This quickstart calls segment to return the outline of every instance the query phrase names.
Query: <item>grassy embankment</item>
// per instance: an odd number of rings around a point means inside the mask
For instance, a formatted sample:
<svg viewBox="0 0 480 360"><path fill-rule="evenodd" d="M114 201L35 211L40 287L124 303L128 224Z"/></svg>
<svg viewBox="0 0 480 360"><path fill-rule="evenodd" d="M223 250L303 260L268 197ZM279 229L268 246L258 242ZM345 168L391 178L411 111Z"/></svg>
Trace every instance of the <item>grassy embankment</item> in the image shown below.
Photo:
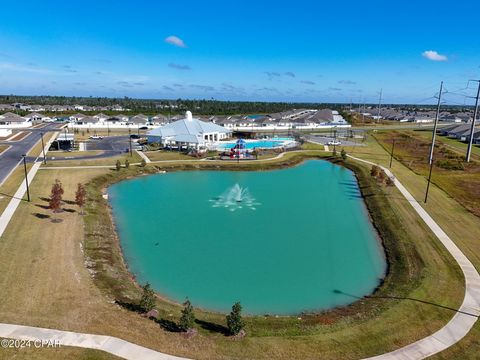
<svg viewBox="0 0 480 360"><path fill-rule="evenodd" d="M422 204L427 184L426 176L415 173L401 162L394 159L392 168L395 175L406 187L409 191L429 213L433 218L465 254L480 272L480 229L480 219L466 209L443 189L434 184L430 189L428 204ZM435 356L434 359L477 359L480 352L480 325L478 321L468 335L454 346ZM389 153L370 136L367 143L369 147L347 149L355 156L376 162L388 167L390 158ZM477 196L476 201L480 200Z"/></svg>
<svg viewBox="0 0 480 360"><path fill-rule="evenodd" d="M186 170L199 168L265 170L277 166L290 166L303 159L298 153L289 153L282 158L263 163L259 162L234 164L197 162L149 166L146 170L136 167L118 172L104 169L57 170L40 171L32 185L34 202L30 204L22 203L0 246L0 269L5 276L0 284L10 295L0 306L1 321L113 335L162 351L201 359L222 358L314 358L321 354L322 358L356 358L380 353L405 345L433 332L446 323L461 300L463 292L461 276L451 259L395 189L380 187L369 175L369 167L352 164L358 174L361 188L376 224L384 239L391 265L389 274L384 284L372 298L363 299L348 307L317 314L277 318L265 316L247 318L247 338L240 342L233 342L222 334L224 315L196 310L200 334L192 340L186 340L179 334L171 331L179 316L179 306L159 298L157 305L160 311L158 322L147 320L124 307L113 304L114 299L126 303L137 303L139 292L123 263L119 245L101 190L104 186L127 177L158 170ZM52 215L45 207L51 184L56 177L63 181L66 190L65 199L72 200L76 182L88 182L89 202L85 218L78 215L74 206L67 203L67 211L55 216L64 220L58 224L50 222ZM93 279L85 268L80 243L90 258L86 264L95 275ZM309 150L303 155L315 157L325 153Z"/></svg>
<svg viewBox="0 0 480 360"><path fill-rule="evenodd" d="M459 147L452 145L447 146L444 142L444 138L439 137L435 147L434 156L434 163L432 181L458 202L463 205L470 211L480 217L480 164L476 159L468 163L464 161L464 152L460 151ZM423 176L428 176L429 169L428 160L430 149L430 142L416 132L395 131L390 133L379 132L374 136L385 149L391 149L393 140L395 137L395 144L394 157L404 165L416 173Z"/></svg>

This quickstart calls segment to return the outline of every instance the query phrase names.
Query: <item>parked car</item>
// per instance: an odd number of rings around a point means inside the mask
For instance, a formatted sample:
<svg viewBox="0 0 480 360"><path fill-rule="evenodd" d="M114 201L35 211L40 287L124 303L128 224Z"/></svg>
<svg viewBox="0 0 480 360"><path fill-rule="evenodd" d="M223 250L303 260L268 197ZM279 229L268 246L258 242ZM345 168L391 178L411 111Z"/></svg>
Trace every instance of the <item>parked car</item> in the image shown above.
<svg viewBox="0 0 480 360"><path fill-rule="evenodd" d="M336 146L341 145L341 142L337 140L331 140L333 141L329 141L327 144L331 146Z"/></svg>
<svg viewBox="0 0 480 360"><path fill-rule="evenodd" d="M89 137L89 139L94 140L99 140L103 139L103 136L102 136L93 135Z"/></svg>

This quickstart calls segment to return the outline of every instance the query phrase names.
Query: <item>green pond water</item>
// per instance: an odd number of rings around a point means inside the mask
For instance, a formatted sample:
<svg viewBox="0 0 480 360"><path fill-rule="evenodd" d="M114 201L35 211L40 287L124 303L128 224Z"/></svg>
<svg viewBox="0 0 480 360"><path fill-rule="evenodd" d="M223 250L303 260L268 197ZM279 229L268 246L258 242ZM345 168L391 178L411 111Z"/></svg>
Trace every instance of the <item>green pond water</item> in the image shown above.
<svg viewBox="0 0 480 360"><path fill-rule="evenodd" d="M109 190L109 197L126 262L141 284L149 282L157 292L177 302L183 302L187 296L195 306L216 311L228 311L234 302L240 300L247 314L295 314L305 311L322 310L351 303L372 292L384 276L386 265L384 255L360 194L354 173L344 168L321 160L311 160L293 168L264 172L194 171L154 175L129 180L113 185Z"/></svg>

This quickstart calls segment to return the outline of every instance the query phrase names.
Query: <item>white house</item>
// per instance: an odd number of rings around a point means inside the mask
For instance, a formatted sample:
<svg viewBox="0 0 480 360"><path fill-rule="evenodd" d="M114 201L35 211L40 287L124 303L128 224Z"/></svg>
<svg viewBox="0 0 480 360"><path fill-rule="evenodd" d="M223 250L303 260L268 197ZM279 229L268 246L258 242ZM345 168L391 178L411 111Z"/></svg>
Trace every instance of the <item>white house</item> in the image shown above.
<svg viewBox="0 0 480 360"><path fill-rule="evenodd" d="M86 115L79 113L72 115L69 117L70 122L79 123L82 118L86 117Z"/></svg>
<svg viewBox="0 0 480 360"><path fill-rule="evenodd" d="M97 122L102 124L106 122L109 118L110 117L102 113L99 113L99 114L92 116L98 120L99 121Z"/></svg>
<svg viewBox="0 0 480 360"><path fill-rule="evenodd" d="M9 112L6 113L0 116L0 127L7 128L21 128L28 127L32 125L31 121L28 120L16 114Z"/></svg>
<svg viewBox="0 0 480 360"><path fill-rule="evenodd" d="M214 144L219 141L228 138L231 134L231 130L225 128L210 122L203 121L193 118L191 112L187 110L185 119L178 120L148 132L147 135L148 142L153 143L153 142L160 143L164 146L174 146L180 149L185 148L194 148L198 150L204 150L210 145Z"/></svg>

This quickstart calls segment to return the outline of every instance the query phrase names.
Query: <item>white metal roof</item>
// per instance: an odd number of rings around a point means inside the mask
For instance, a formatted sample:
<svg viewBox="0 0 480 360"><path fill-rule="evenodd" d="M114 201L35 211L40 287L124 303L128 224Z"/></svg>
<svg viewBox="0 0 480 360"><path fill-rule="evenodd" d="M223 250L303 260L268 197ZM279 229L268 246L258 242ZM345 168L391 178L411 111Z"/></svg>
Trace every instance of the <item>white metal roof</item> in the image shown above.
<svg viewBox="0 0 480 360"><path fill-rule="evenodd" d="M164 138L170 138L176 141L194 143L199 143L203 139L203 135L209 133L229 133L230 130L210 122L205 122L195 118L192 118L191 115L187 114L187 118L176 121L148 132L147 135L152 136L156 136Z"/></svg>

